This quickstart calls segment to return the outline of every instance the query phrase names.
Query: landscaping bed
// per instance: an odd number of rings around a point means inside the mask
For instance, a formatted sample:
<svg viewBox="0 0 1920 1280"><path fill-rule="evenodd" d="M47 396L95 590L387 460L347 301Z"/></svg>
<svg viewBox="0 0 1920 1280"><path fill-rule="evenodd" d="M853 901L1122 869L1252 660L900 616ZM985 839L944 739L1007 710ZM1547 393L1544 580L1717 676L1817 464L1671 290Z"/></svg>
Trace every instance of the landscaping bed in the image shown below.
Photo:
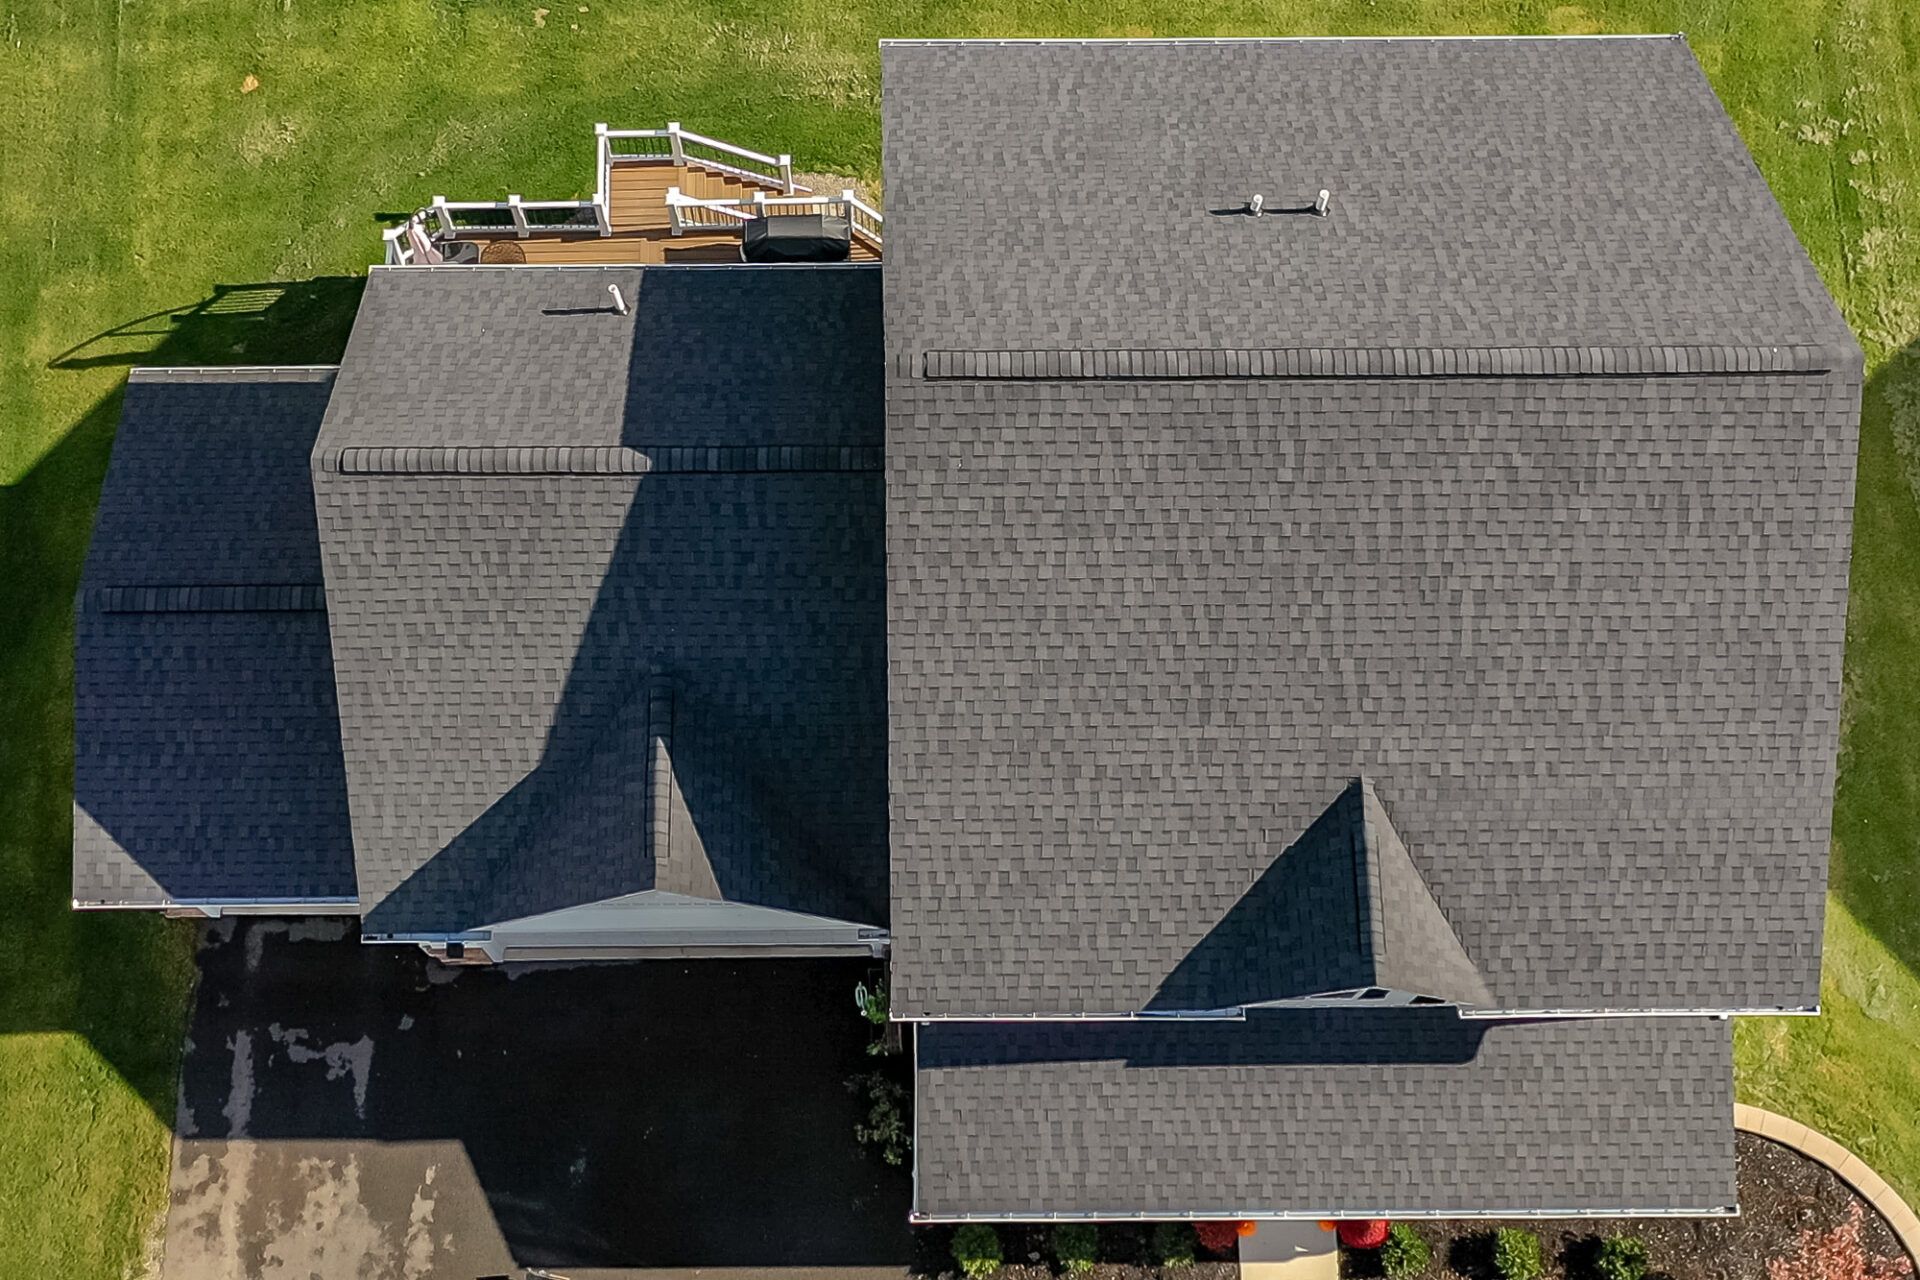
<svg viewBox="0 0 1920 1280"><path fill-rule="evenodd" d="M1106 1224L1097 1228L1096 1260L1088 1270L1071 1271L1057 1260L1051 1225L1011 1223L995 1227L1003 1260L999 1268L979 1273L995 1280L1050 1280L1063 1274L1102 1280L1237 1280L1237 1248L1214 1253L1189 1240L1194 1259L1189 1265L1159 1266L1155 1249L1154 1224ZM935 1226L916 1228L913 1274L941 1280L966 1280L954 1256L955 1227Z"/></svg>
<svg viewBox="0 0 1920 1280"><path fill-rule="evenodd" d="M1502 1228L1533 1232L1540 1241L1541 1280L1606 1280L1598 1264L1602 1240L1619 1234L1645 1240L1649 1280L1889 1280L1902 1273L1906 1254L1886 1222L1854 1190L1826 1167L1786 1147L1749 1133L1736 1134L1740 1215L1732 1218L1567 1219L1522 1221L1440 1220L1405 1224L1432 1248L1430 1263L1410 1276L1434 1280L1504 1280L1495 1263L1495 1239ZM1386 1275L1379 1251L1341 1248L1341 1275L1352 1280L1375 1280ZM1795 1269L1807 1232L1829 1236L1828 1260L1841 1264ZM1831 1233L1844 1232L1858 1210L1857 1247Z"/></svg>

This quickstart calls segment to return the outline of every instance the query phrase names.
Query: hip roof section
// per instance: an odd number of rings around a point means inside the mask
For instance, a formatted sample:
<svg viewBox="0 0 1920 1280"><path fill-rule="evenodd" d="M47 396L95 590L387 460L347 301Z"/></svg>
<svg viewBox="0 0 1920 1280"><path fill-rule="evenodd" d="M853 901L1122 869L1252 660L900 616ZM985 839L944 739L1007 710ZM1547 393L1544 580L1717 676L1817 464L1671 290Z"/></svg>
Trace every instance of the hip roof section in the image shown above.
<svg viewBox="0 0 1920 1280"><path fill-rule="evenodd" d="M889 354L917 359L925 352L1180 349L1599 347L1853 345L1843 321L1683 39L1679 38L882 42ZM1255 219L1242 211L1257 192L1272 213ZM1310 212L1320 189L1330 191L1330 217Z"/></svg>
<svg viewBox="0 0 1920 1280"><path fill-rule="evenodd" d="M1449 987L1510 1011L1799 1009L1815 1005L1839 705L1861 354L1687 48L1679 38L1139 42L889 42L884 45L890 787L896 1014L909 1017L1059 1016L1212 1006L1218 989L1295 989L1282 902L1261 908L1262 884L1354 778L1368 779L1434 909L1418 935L1458 943ZM1305 208L1326 187L1329 217Z"/></svg>

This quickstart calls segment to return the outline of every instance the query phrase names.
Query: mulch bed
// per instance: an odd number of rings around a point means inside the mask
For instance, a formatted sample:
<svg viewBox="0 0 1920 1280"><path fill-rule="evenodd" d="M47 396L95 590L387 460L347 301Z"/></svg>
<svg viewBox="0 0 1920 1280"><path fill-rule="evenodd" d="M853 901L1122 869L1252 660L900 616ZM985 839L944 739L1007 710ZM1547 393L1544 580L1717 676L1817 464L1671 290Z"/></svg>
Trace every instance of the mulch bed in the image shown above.
<svg viewBox="0 0 1920 1280"><path fill-rule="evenodd" d="M1100 1229L1101 1252L1105 1259L1084 1275L1094 1280L1238 1280L1237 1261L1209 1260L1204 1253L1192 1266L1167 1270L1151 1263L1148 1226L1104 1225ZM995 1274L995 1280L1057 1280L1049 1244L1050 1226L1035 1224L1003 1224L998 1227L1005 1264ZM913 1275L944 1280L957 1280L960 1274L951 1257L953 1227L916 1227Z"/></svg>
<svg viewBox="0 0 1920 1280"><path fill-rule="evenodd" d="M1442 1220L1409 1223L1433 1248L1433 1261L1425 1273L1429 1280L1499 1280L1493 1266L1492 1234L1501 1227L1519 1227L1539 1234L1547 1270L1544 1280L1593 1280L1592 1261L1603 1235L1634 1234L1647 1241L1653 1280L1768 1280L1768 1262L1797 1253L1801 1232L1830 1230L1844 1223L1856 1202L1865 1211L1861 1238L1869 1257L1903 1258L1905 1253L1885 1221L1839 1177L1820 1164L1774 1142L1744 1132L1736 1135L1740 1213L1736 1218L1564 1219L1522 1221ZM1377 1252L1342 1249L1341 1274L1351 1280L1374 1280L1382 1275Z"/></svg>

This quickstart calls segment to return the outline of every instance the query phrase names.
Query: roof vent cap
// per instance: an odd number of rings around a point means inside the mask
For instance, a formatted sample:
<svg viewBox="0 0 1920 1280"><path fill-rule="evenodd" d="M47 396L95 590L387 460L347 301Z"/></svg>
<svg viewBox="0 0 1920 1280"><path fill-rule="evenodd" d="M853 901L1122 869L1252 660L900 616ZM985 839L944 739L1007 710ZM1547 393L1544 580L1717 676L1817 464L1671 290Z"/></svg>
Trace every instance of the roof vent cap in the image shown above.
<svg viewBox="0 0 1920 1280"><path fill-rule="evenodd" d="M1263 216L1264 196L1256 192L1252 197L1247 206L1248 213L1256 217Z"/></svg>
<svg viewBox="0 0 1920 1280"><path fill-rule="evenodd" d="M1330 215L1330 191L1322 188L1318 193L1313 210L1318 217L1326 217Z"/></svg>
<svg viewBox="0 0 1920 1280"><path fill-rule="evenodd" d="M618 314L624 316L629 313L629 308L617 284L610 284L606 287L613 300L613 310Z"/></svg>

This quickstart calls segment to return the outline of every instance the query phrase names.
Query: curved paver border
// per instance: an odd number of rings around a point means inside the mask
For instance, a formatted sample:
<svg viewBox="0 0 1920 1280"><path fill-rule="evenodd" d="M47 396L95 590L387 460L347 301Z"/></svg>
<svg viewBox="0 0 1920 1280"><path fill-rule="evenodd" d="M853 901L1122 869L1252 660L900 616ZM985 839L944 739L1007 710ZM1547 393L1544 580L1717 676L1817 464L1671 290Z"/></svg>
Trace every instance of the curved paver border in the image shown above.
<svg viewBox="0 0 1920 1280"><path fill-rule="evenodd" d="M1787 1146L1825 1166L1865 1198L1884 1219L1915 1264L1920 1269L1920 1218L1880 1176L1850 1151L1824 1135L1795 1120L1758 1107L1735 1104L1735 1129L1753 1133Z"/></svg>

